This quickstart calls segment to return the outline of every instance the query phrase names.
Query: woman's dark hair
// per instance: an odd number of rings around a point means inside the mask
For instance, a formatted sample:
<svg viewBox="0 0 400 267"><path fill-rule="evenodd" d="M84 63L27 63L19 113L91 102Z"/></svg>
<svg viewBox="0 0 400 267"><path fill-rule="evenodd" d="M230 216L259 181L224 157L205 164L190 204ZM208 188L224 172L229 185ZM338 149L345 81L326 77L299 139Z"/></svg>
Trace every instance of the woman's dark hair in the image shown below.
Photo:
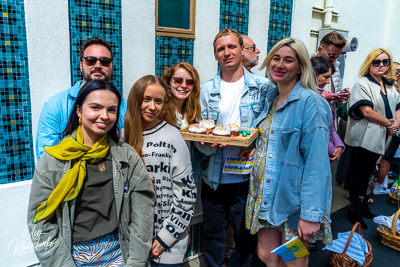
<svg viewBox="0 0 400 267"><path fill-rule="evenodd" d="M79 124L79 118L77 114L77 108L82 106L87 96L92 92L96 90L108 90L115 94L118 99L118 103L117 118L113 127L108 132L109 136L116 142L118 142L120 135L119 120L121 100L122 101L121 95L117 89L114 85L106 81L100 80L91 80L86 83L80 90L77 96L70 115L68 121L67 125L65 129L61 134L62 138L68 135L71 135L74 130L78 128Z"/></svg>
<svg viewBox="0 0 400 267"><path fill-rule="evenodd" d="M335 71L335 67L333 64L333 63L322 57L312 57L311 60L312 67L315 74L315 76L328 72L330 68L332 71L332 76Z"/></svg>

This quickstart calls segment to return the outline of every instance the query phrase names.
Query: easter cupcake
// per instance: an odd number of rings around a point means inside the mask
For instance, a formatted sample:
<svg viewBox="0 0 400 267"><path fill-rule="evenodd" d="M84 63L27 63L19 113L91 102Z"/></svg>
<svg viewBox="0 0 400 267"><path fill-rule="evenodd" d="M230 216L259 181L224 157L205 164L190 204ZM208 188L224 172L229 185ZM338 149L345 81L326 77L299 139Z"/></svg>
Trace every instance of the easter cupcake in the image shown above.
<svg viewBox="0 0 400 267"><path fill-rule="evenodd" d="M231 133L230 134L234 136L239 136L240 132L240 130L237 124L233 123L231 123L224 126L229 129L230 129Z"/></svg>
<svg viewBox="0 0 400 267"><path fill-rule="evenodd" d="M199 124L194 124L190 126L189 127L189 131L190 133L205 134L206 132L206 128L203 126Z"/></svg>
<svg viewBox="0 0 400 267"><path fill-rule="evenodd" d="M203 120L200 122L200 126L201 125L205 127L207 132L211 133L213 129L215 126L214 120Z"/></svg>
<svg viewBox="0 0 400 267"><path fill-rule="evenodd" d="M229 128L225 127L226 126L218 125L220 126L216 126L212 131L213 134L215 135L226 136L230 135L230 131L231 132Z"/></svg>

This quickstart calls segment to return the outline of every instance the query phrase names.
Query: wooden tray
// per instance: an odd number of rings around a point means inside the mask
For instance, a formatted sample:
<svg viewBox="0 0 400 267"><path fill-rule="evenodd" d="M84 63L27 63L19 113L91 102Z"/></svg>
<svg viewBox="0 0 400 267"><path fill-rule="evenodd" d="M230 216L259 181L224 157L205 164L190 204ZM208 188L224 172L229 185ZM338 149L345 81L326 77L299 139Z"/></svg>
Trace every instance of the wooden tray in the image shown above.
<svg viewBox="0 0 400 267"><path fill-rule="evenodd" d="M186 127L180 130L183 139L193 141L203 142L214 143L214 140L218 140L218 143L231 145L234 146L248 147L257 137L259 133L258 129L240 127L241 130L247 130L251 131L250 135L243 137L241 133L239 136L232 137L228 136L224 136L214 135L211 133L208 135L205 134L189 133L189 126Z"/></svg>

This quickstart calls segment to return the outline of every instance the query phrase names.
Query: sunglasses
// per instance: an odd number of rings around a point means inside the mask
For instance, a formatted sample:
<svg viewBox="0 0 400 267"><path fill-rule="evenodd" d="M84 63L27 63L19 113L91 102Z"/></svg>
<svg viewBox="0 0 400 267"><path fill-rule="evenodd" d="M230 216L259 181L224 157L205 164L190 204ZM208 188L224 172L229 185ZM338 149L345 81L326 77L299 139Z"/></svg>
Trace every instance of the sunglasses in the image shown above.
<svg viewBox="0 0 400 267"><path fill-rule="evenodd" d="M396 75L400 73L400 69L396 69L395 71Z"/></svg>
<svg viewBox="0 0 400 267"><path fill-rule="evenodd" d="M106 57L102 57L98 58L90 56L85 56L87 57L83 57L84 60L87 66L93 66L98 62L96 61L100 61L100 64L105 67L109 67L113 60L113 59Z"/></svg>
<svg viewBox="0 0 400 267"><path fill-rule="evenodd" d="M185 80L186 84L187 87L192 87L194 86L194 82L193 79L185 79L178 77L172 77L172 79L173 83L177 86L181 86Z"/></svg>
<svg viewBox="0 0 400 267"><path fill-rule="evenodd" d="M390 64L390 59L387 59L379 60L376 59L371 61L373 62L371 63L373 67L378 67L382 62L383 66L389 66Z"/></svg>
<svg viewBox="0 0 400 267"><path fill-rule="evenodd" d="M245 47L244 49L249 49L253 50L254 53L256 48L256 47L255 43L254 45L249 47Z"/></svg>
<svg viewBox="0 0 400 267"><path fill-rule="evenodd" d="M342 55L343 54L338 55L330 54L327 53L325 49L321 46L320 46L322 49L330 59L336 59L341 57Z"/></svg>

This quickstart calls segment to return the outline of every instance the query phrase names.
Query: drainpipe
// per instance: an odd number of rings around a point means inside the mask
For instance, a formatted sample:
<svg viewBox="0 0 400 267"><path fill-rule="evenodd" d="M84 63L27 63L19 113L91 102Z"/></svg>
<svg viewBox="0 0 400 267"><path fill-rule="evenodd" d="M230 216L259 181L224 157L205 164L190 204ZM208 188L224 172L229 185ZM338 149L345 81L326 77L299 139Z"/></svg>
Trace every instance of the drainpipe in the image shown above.
<svg viewBox="0 0 400 267"><path fill-rule="evenodd" d="M324 20L324 27L329 28L331 27L332 20L333 4L333 0L325 0L325 7L324 11L325 15Z"/></svg>

